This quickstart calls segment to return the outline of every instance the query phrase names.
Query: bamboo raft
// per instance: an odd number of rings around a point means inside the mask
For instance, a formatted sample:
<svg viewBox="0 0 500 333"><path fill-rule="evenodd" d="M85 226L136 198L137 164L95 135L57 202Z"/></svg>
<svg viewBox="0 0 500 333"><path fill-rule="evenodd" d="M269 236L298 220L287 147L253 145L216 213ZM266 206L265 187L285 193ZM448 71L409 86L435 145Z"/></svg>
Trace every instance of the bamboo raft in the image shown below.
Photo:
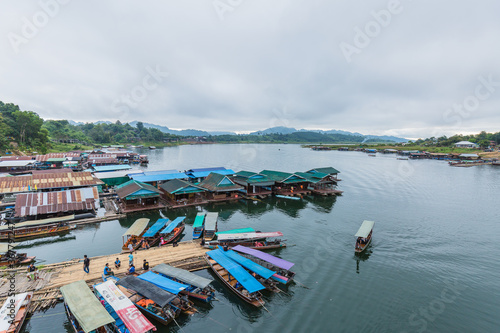
<svg viewBox="0 0 500 333"><path fill-rule="evenodd" d="M0 282L0 302L4 302L10 290L10 277L15 276L15 287L16 293L34 291L30 313L44 310L56 305L62 298L59 288L65 285L82 279L86 281L89 286L102 281L102 275L105 264L109 264L116 276L124 276L128 269L128 253L125 254L116 254L94 257L90 258L90 273L86 274L83 270L83 259L74 259L69 261L47 265L39 270L39 279L35 281L29 280L26 276L26 268L8 269L1 271L2 275ZM161 263L166 263L173 266L191 271L209 268L204 256L207 249L202 248L197 242L187 241L179 243L176 247L170 245L134 252L134 263L140 273L143 260L146 259L152 267ZM114 262L117 257L121 260L121 267L117 270L114 266Z"/></svg>

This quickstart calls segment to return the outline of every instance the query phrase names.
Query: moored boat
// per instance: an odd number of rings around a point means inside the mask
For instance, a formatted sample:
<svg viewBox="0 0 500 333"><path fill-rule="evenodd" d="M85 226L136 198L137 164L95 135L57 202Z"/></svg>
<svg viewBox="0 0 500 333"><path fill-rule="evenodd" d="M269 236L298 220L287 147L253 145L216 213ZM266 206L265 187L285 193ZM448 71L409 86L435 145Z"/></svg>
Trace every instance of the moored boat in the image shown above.
<svg viewBox="0 0 500 333"><path fill-rule="evenodd" d="M13 239L17 240L22 239L29 239L54 235L64 233L76 228L76 225L70 225L68 221L74 220L74 215L40 220L31 220L8 225L4 225L0 226L0 240L9 240Z"/></svg>
<svg viewBox="0 0 500 333"><path fill-rule="evenodd" d="M266 289L275 292L280 292L280 289L276 287L276 282L271 279L275 272L265 267L260 265L253 261L248 258L244 257L237 253L231 250L221 251L227 257L253 273L252 274L260 283L266 287Z"/></svg>
<svg viewBox="0 0 500 333"><path fill-rule="evenodd" d="M259 291L263 290L266 288L241 266L225 256L222 250L216 249L206 253L207 262L208 262L212 270L221 281L234 293L240 298L246 302L256 307L260 307L264 305L264 302Z"/></svg>
<svg viewBox="0 0 500 333"><path fill-rule="evenodd" d="M181 311L180 307L176 307L171 303L175 301L180 302L177 296L158 287L135 276L130 275L118 280L116 284L124 294L127 297L147 316L165 325L167 325L180 315Z"/></svg>
<svg viewBox="0 0 500 333"><path fill-rule="evenodd" d="M156 149L156 147L154 146L149 146L149 149L152 150Z"/></svg>
<svg viewBox="0 0 500 333"><path fill-rule="evenodd" d="M86 332L96 332L101 333L116 332L115 320L113 318L105 309L88 287L84 280L80 280L64 286L60 288L61 292L63 296L65 309L71 325L75 333Z"/></svg>
<svg viewBox="0 0 500 333"><path fill-rule="evenodd" d="M142 314L137 308L123 293L116 285L113 281L109 280L93 286L95 294L103 304L106 310L113 318L120 332L141 333L148 333L156 330L156 327L146 318Z"/></svg>
<svg viewBox="0 0 500 333"><path fill-rule="evenodd" d="M16 333L20 332L26 317L29 311L33 294L32 291L28 293L23 293L8 297L5 301L3 305L0 310L0 333Z"/></svg>
<svg viewBox="0 0 500 333"><path fill-rule="evenodd" d="M216 232L216 236L227 234L248 233L256 231L252 228L248 227L247 228L231 229L232 230L222 231Z"/></svg>
<svg viewBox="0 0 500 333"><path fill-rule="evenodd" d="M217 231L217 227L218 213L216 212L210 212L206 214L205 221L205 228L203 238L211 240L215 238L215 234Z"/></svg>
<svg viewBox="0 0 500 333"><path fill-rule="evenodd" d="M286 285L290 283L294 279L295 273L290 270L295 264L285 260L271 255L258 250L239 245L235 246L233 250L238 252L242 255L261 265L270 269L276 272L272 277L274 280Z"/></svg>
<svg viewBox="0 0 500 333"><path fill-rule="evenodd" d="M355 253L362 253L368 246L371 243L373 227L375 222L373 221L369 221L365 220L362 224L358 231L355 235L356 238L357 236L355 247Z"/></svg>
<svg viewBox="0 0 500 333"><path fill-rule="evenodd" d="M204 229L204 221L206 213L198 213L194 221L193 226L193 239L197 239L200 238L203 233Z"/></svg>
<svg viewBox="0 0 500 333"><path fill-rule="evenodd" d="M18 243L0 243L0 266L17 265L25 265L29 264L35 260L36 256L27 256L27 253L18 253L13 250Z"/></svg>
<svg viewBox="0 0 500 333"><path fill-rule="evenodd" d="M174 267L167 264L159 264L152 268L152 270L160 275L178 282L188 285L188 287L180 291L181 294L185 294L194 299L209 303L215 295L214 289L210 285L213 281L213 280L202 277L186 270Z"/></svg>
<svg viewBox="0 0 500 333"><path fill-rule="evenodd" d="M218 236L218 240L214 241L205 242L204 247L210 249L214 249L218 246L222 246L226 245L230 248L235 246L240 245L261 250L275 249L277 248L286 247L286 245L279 237L283 236L283 233L279 232L249 232L251 233L227 234L223 234Z"/></svg>
<svg viewBox="0 0 500 333"><path fill-rule="evenodd" d="M123 244L122 248L122 252L129 252L131 248L135 250L140 247L143 234L145 233L145 230L150 220L147 218L140 218L135 221L132 225L122 236ZM129 243L131 246L129 248Z"/></svg>
<svg viewBox="0 0 500 333"><path fill-rule="evenodd" d="M184 223L185 217L178 217L171 222L161 231L160 232L161 237L163 238L163 242L167 244L172 242L180 237L185 228L185 224Z"/></svg>
<svg viewBox="0 0 500 333"><path fill-rule="evenodd" d="M164 228L165 226L169 221L168 219L159 219L149 228L148 228L142 236L142 242L146 242L148 246L145 248L149 247L156 245L160 240L161 234L160 235L160 230ZM144 248L144 244L140 244L138 248L139 250Z"/></svg>

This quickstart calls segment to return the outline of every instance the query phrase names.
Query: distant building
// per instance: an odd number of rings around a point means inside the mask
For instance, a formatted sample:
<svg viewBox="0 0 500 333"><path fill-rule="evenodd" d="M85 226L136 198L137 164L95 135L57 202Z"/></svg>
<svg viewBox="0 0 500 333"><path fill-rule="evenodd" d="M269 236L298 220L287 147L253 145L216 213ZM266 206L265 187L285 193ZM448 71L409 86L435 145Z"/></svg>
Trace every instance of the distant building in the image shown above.
<svg viewBox="0 0 500 333"><path fill-rule="evenodd" d="M455 147L458 148L478 148L480 147L476 144L468 141L462 141L455 143Z"/></svg>

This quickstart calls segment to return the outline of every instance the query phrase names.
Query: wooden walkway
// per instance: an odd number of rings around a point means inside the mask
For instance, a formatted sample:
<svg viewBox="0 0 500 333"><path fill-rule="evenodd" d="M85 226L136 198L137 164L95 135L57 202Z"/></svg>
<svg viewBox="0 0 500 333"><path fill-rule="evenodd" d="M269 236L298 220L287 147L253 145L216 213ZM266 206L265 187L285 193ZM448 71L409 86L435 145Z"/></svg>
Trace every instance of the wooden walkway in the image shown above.
<svg viewBox="0 0 500 333"><path fill-rule="evenodd" d="M116 276L124 276L128 269L128 253L126 254L115 254L90 258L90 270L89 275L83 271L83 258L44 266L39 273L41 279L35 281L29 280L26 276L26 267L3 271L0 288L0 302L3 303L10 290L10 278L15 275L15 281L14 285L17 293L30 291L34 292L32 311L39 311L55 305L61 298L60 287L79 280L84 280L90 285L102 282L102 275L105 264L109 264ZM141 273L143 260L146 259L149 263L151 268L161 263L167 263L173 266L193 271L209 267L204 258L207 249L201 247L197 242L188 241L179 243L177 247L169 245L134 252L134 263L138 272ZM116 257L120 259L121 265L120 269L115 269L114 264Z"/></svg>

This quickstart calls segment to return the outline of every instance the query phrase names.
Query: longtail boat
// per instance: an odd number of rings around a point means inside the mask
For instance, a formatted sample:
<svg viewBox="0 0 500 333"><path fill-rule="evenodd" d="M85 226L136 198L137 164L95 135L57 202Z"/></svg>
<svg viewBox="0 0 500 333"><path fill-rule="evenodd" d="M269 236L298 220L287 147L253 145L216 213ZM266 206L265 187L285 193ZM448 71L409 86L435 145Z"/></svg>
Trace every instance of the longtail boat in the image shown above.
<svg viewBox="0 0 500 333"><path fill-rule="evenodd" d="M203 233L204 229L204 225L205 213L198 213L194 221L193 226L193 239L197 239L200 238Z"/></svg>
<svg viewBox="0 0 500 333"><path fill-rule="evenodd" d="M132 225L122 236L123 244L122 249L122 253L131 251L130 250L128 245L131 244L133 251L140 247L142 238L142 236L145 232L145 230L150 220L147 218L140 218L135 221Z"/></svg>
<svg viewBox="0 0 500 333"><path fill-rule="evenodd" d="M217 232L217 227L218 213L216 212L210 212L206 214L205 221L205 228L203 238L211 240L215 237L215 233Z"/></svg>
<svg viewBox="0 0 500 333"><path fill-rule="evenodd" d="M182 291L188 288L189 286L172 280L158 274L149 271L138 276L138 278L142 280L150 283L162 289L175 295L177 295ZM193 303L186 298L179 303L178 307L180 307L182 312L189 314L194 313L193 308Z"/></svg>
<svg viewBox="0 0 500 333"><path fill-rule="evenodd" d="M35 260L36 256L27 256L27 253L18 253L13 250L18 243L0 243L0 266L15 265L24 265L29 264Z"/></svg>
<svg viewBox="0 0 500 333"><path fill-rule="evenodd" d="M218 246L222 246L226 245L230 248L239 245L262 250L274 249L279 248L286 247L286 244L281 241L281 239L277 238L283 236L283 233L279 232L249 232L251 233L228 234L223 234L219 235L217 241L213 241L205 242L204 247L210 249L214 249ZM268 238L274 238L273 240L269 240Z"/></svg>
<svg viewBox="0 0 500 333"><path fill-rule="evenodd" d="M156 327L151 323L123 293L116 285L113 281L109 280L107 281L93 286L95 294L103 304L107 312L113 317L120 332L141 333L146 333L156 331Z"/></svg>
<svg viewBox="0 0 500 333"><path fill-rule="evenodd" d="M172 320L180 315L181 309L171 303L175 301L180 302L177 296L162 289L135 276L130 275L118 280L116 284L124 294L128 298L147 316L167 326Z"/></svg>
<svg viewBox="0 0 500 333"><path fill-rule="evenodd" d="M164 228L165 226L169 221L168 219L159 219L155 222L156 223L149 228L148 228L146 232L142 235L142 242L146 242L147 243L147 247L151 247L156 245L160 241L161 233L160 235L160 230ZM145 248L144 243L140 244L139 244L138 248L139 250Z"/></svg>
<svg viewBox="0 0 500 333"><path fill-rule="evenodd" d="M272 277L274 280L286 285L290 283L294 279L295 273L290 270L295 264L285 260L271 255L258 250L239 245L232 248L233 250L238 252L242 255L261 265L270 269L276 272Z"/></svg>
<svg viewBox="0 0 500 333"><path fill-rule="evenodd" d="M20 332L26 317L30 309L33 292L23 293L8 297L5 301L3 305L0 310L0 333L16 333Z"/></svg>
<svg viewBox="0 0 500 333"><path fill-rule="evenodd" d="M222 235L225 234L229 234L246 233L254 232L256 231L252 228L248 227L247 228L243 228L235 229L224 231L216 232L216 236Z"/></svg>
<svg viewBox="0 0 500 333"><path fill-rule="evenodd" d="M171 222L161 231L160 232L161 238L163 238L163 242L166 244L170 243L179 238L184 230L185 229L185 225L183 221L184 221L185 217L178 217Z"/></svg>
<svg viewBox="0 0 500 333"><path fill-rule="evenodd" d="M368 221L364 220L362 224L358 231L355 235L356 238L357 236L355 247L355 253L359 254L363 252L368 246L371 243L373 227L375 222L373 221Z"/></svg>
<svg viewBox="0 0 500 333"><path fill-rule="evenodd" d="M76 226L68 224L68 221L74 220L74 215L62 217L38 220L33 220L0 226L0 240L21 239L29 239L54 235L64 233L76 228Z"/></svg>
<svg viewBox="0 0 500 333"><path fill-rule="evenodd" d="M276 287L276 283L270 278L276 273L271 270L256 263L248 258L244 257L237 253L231 250L227 250L222 252L225 256L232 260L253 273L252 274L260 283L266 287L266 289L275 292L280 292L281 290ZM257 275L261 277L259 279Z"/></svg>
<svg viewBox="0 0 500 333"><path fill-rule="evenodd" d="M215 274L228 288L244 301L256 307L260 307L264 305L264 302L259 291L266 288L241 266L225 256L222 250L218 249L206 253L207 261Z"/></svg>
<svg viewBox="0 0 500 333"><path fill-rule="evenodd" d="M65 310L75 333L86 332L86 333L93 332L103 333L116 332L117 327L113 318L105 309L89 288L84 280L80 280L64 286L60 288L62 294L64 299Z"/></svg>
<svg viewBox="0 0 500 333"><path fill-rule="evenodd" d="M153 267L152 270L160 275L173 280L174 281L182 283L188 286L188 287L180 291L181 294L185 294L194 299L209 303L215 296L215 290L210 285L213 281L213 280L202 277L186 270L174 267L167 264L160 264Z"/></svg>

